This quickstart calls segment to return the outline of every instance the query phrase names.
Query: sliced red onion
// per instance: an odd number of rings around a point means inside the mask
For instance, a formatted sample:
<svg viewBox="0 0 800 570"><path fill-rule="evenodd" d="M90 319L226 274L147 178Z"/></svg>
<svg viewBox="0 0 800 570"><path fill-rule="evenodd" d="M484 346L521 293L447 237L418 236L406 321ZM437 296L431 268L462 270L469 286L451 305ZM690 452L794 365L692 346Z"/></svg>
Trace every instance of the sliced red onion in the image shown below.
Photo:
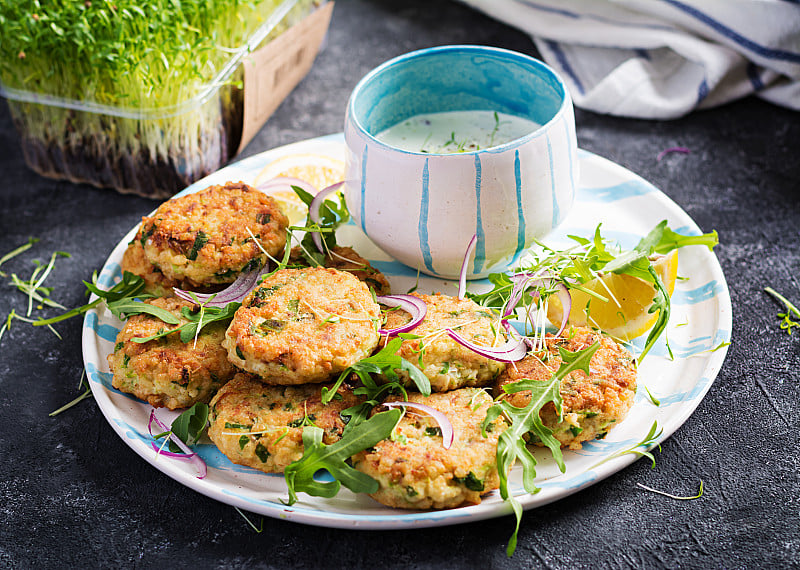
<svg viewBox="0 0 800 570"><path fill-rule="evenodd" d="M477 234L474 234L467 247L460 272L459 283L458 299L462 301L466 292L466 280L468 263L477 245Z"/></svg>
<svg viewBox="0 0 800 570"><path fill-rule="evenodd" d="M379 329L379 335L395 336L400 333L408 332L418 326L424 319L427 313L427 304L421 299L412 295L397 294L399 295L376 296L376 300L382 304L391 307L399 307L410 314L412 316L412 320L405 324L394 329Z"/></svg>
<svg viewBox="0 0 800 570"><path fill-rule="evenodd" d="M443 444L444 449L449 449L454 441L454 430L452 424L444 413L428 405L404 401L384 402L383 406L388 408L403 407L418 411L430 416L437 422L442 432Z"/></svg>
<svg viewBox="0 0 800 570"><path fill-rule="evenodd" d="M152 429L153 422L164 432L169 432L168 436L185 454L185 458L193 463L199 472L198 478L201 479L205 478L207 474L207 466L203 460L185 444L182 440L172 433L171 428L158 419L155 413L155 409L152 408L148 424L148 430L151 436L153 436ZM171 456L172 452L166 452L157 448L158 452L165 455Z"/></svg>
<svg viewBox="0 0 800 570"><path fill-rule="evenodd" d="M525 357L528 351L527 345L523 337L517 337L512 333L512 338L503 345L494 347L489 347L475 344L467 340L451 329L447 329L447 332L452 339L480 355L493 360L504 362L515 362L520 360Z"/></svg>
<svg viewBox="0 0 800 570"><path fill-rule="evenodd" d="M671 147L663 150L657 155L656 160L661 161L667 154L671 153L675 153L688 154L691 152L688 148L682 147Z"/></svg>
<svg viewBox="0 0 800 570"><path fill-rule="evenodd" d="M344 182L342 181L329 186L319 192L314 198L309 207L309 219L316 224L321 225L320 213L320 209L327 196L338 189ZM321 237L319 232L312 232L312 238L319 252L326 255L323 245Z"/></svg>
<svg viewBox="0 0 800 570"><path fill-rule="evenodd" d="M570 313L571 312L572 302L571 295L568 289L562 282L558 282L558 288L557 295L562 307L562 321L559 329L555 336L558 337L562 334L568 322Z"/></svg>
<svg viewBox="0 0 800 570"><path fill-rule="evenodd" d="M312 195L317 195L317 189L311 184L301 179L292 177L277 177L266 181L256 186L257 189L268 194L277 189L286 189L291 191L293 186L297 186Z"/></svg>
<svg viewBox="0 0 800 570"><path fill-rule="evenodd" d="M216 294L195 293L177 288L173 288L175 295L185 300L192 302L199 302L205 306L210 306L223 307L232 301L240 302L251 292L258 282L260 278L267 270L266 266L260 270L243 273L229 286Z"/></svg>

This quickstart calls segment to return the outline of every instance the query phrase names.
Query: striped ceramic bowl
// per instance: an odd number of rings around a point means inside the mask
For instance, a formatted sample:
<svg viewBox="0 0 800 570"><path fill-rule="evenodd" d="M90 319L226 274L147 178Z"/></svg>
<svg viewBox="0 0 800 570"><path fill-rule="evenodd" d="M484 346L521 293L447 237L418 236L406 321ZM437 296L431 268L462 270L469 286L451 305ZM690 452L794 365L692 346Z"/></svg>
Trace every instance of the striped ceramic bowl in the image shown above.
<svg viewBox="0 0 800 570"><path fill-rule="evenodd" d="M476 278L508 268L534 240L545 236L563 220L572 206L578 175L577 148L572 101L562 80L544 63L520 53L483 46L443 46L409 53L382 64L363 78L350 96L345 121L346 158L347 168L345 192L349 208L357 224L379 247L406 265L436 277L455 278L459 273L467 246L473 235L479 236L474 258L469 265L469 278ZM481 150L444 154L403 150L380 141L375 136L393 125L417 115L449 111L494 111L528 119L541 126L510 142Z"/></svg>

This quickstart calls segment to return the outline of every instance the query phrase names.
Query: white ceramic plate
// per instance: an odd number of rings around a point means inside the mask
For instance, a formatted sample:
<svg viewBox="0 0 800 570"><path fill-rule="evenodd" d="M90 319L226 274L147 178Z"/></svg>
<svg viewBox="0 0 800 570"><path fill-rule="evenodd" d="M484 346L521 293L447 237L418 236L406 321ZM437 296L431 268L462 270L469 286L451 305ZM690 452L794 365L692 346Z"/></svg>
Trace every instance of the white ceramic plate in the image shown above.
<svg viewBox="0 0 800 570"><path fill-rule="evenodd" d="M669 361L663 339L656 345L639 368L639 390L629 416L604 439L587 442L580 451L565 451L566 473L560 473L547 450L537 449L534 453L538 461L536 484L542 489L535 495L525 494L521 482L521 467L513 468L510 487L526 509L544 505L589 486L632 463L638 457L629 453L597 465L617 452L638 444L656 421L663 431L658 441L663 441L685 422L707 392L723 362L727 349L710 350L730 340L732 321L730 295L717 258L706 248L694 245L680 251L679 275L688 279L679 281L672 299L673 310L667 333L676 359ZM504 515L511 512L495 490L478 505L443 511L408 511L386 508L366 496L356 495L343 488L333 500L300 495L301 500L289 508L280 501L288 497L283 478L233 464L209 442L197 446L209 468L207 477L199 480L191 463L157 456L151 447L147 428L150 406L112 388L106 356L112 351L121 323L103 308L86 314L83 335L84 362L95 398L111 426L134 451L166 475L207 496L258 514L328 527L375 529L412 528L454 524ZM556 233L545 241L554 246L567 246L567 234L590 236L600 221L604 235L630 248L663 218L679 233L700 234L699 228L679 206L650 184L624 168L588 152L580 152L581 182L574 209ZM342 159L344 152L342 135L331 135L278 148L230 165L185 189L184 194L230 180L251 182L266 164L284 154L319 153ZM351 223L340 230L339 243L352 246L386 275L395 292L405 292L415 284L417 272L389 259ZM110 286L119 279L122 254L135 233L135 227L116 246L101 271L100 285ZM419 291L455 293L458 284L423 276L419 278ZM169 424L178 413L159 410L159 417ZM661 402L657 408L647 397L644 386Z"/></svg>

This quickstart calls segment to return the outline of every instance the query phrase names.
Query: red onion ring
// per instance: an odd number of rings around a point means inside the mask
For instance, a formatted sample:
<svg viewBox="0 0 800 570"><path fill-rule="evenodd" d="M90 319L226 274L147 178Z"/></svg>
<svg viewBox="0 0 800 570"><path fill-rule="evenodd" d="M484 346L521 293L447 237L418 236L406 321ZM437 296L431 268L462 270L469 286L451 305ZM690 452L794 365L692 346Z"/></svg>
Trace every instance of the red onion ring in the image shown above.
<svg viewBox="0 0 800 570"><path fill-rule="evenodd" d="M415 410L423 413L433 418L439 426L442 432L443 443L442 444L445 449L449 449L454 441L454 430L452 424L444 413L428 405L404 401L397 401L393 402L388 402L381 404L388 408L403 407Z"/></svg>
<svg viewBox="0 0 800 570"><path fill-rule="evenodd" d="M316 224L320 226L320 209L327 196L338 189L344 182L342 181L329 186L319 192L314 198L309 206L309 219ZM312 238L319 252L324 255L327 253L324 249L320 233L318 232L312 232Z"/></svg>
<svg viewBox="0 0 800 570"><path fill-rule="evenodd" d="M470 259L477 245L477 234L474 234L467 247L460 272L458 297L459 301L463 299L466 291L466 285L467 267Z"/></svg>
<svg viewBox="0 0 800 570"><path fill-rule="evenodd" d="M226 288L215 294L195 293L177 288L173 288L175 295L185 300L192 302L199 302L205 306L212 307L223 307L232 301L240 302L251 292L258 282L260 278L267 270L266 266L260 270L240 274L234 282Z"/></svg>
<svg viewBox="0 0 800 570"><path fill-rule="evenodd" d="M399 307L410 314L412 316L412 320L405 324L394 329L379 329L379 335L395 336L400 333L408 332L418 326L425 318L427 311L427 304L421 299L412 295L407 295L399 294L397 295L376 296L376 300L382 304L391 307Z"/></svg>
<svg viewBox="0 0 800 570"><path fill-rule="evenodd" d="M299 187L312 195L317 195L317 189L312 185L304 180L292 177L277 177L266 181L256 186L257 189L268 194L269 194L269 191L281 188L292 190L291 186L295 186Z"/></svg>
<svg viewBox="0 0 800 570"><path fill-rule="evenodd" d="M494 347L489 347L475 344L467 340L451 329L446 329L449 336L455 341L480 355L490 359L502 362L515 362L520 360L526 356L528 351L527 345L523 337L517 337L512 333L512 339L500 346Z"/></svg>
<svg viewBox="0 0 800 570"><path fill-rule="evenodd" d="M572 300L568 288L561 282L559 282L557 295L562 307L562 322L558 331L555 335L556 337L560 336L566 327L567 323L568 323L572 305Z"/></svg>
<svg viewBox="0 0 800 570"><path fill-rule="evenodd" d="M660 162L667 154L672 153L690 154L691 151L685 147L671 147L663 150L657 155L656 160Z"/></svg>
<svg viewBox="0 0 800 570"><path fill-rule="evenodd" d="M203 460L185 444L182 440L172 433L171 428L158 419L155 413L155 409L151 409L150 417L148 423L148 430L151 436L153 436L152 429L153 422L164 432L169 432L168 436L185 454L185 458L193 463L199 472L198 478L201 479L205 478L207 474L207 466ZM165 452L155 446L159 454L171 456L173 452Z"/></svg>

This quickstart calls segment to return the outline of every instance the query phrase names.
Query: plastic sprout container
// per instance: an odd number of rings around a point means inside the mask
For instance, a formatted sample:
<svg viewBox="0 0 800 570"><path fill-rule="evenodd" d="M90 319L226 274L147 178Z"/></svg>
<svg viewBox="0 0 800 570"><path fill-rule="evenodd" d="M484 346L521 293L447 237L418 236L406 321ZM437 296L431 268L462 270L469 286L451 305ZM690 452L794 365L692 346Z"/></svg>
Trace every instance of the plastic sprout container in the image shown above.
<svg viewBox="0 0 800 570"><path fill-rule="evenodd" d="M86 183L154 198L166 198L222 166L239 151L279 102L267 100L277 94L284 98L310 67L324 32L311 35L303 25L320 11L328 14L320 25L327 29L331 5L321 8L323 0L92 0L51 3L30 0L0 3L0 92L7 100L28 166L44 176ZM261 71L256 57L274 46L273 52L260 57L279 69L268 69L274 84L270 94L256 94L262 101L246 105L248 79L245 66ZM299 30L291 41L278 42L295 29Z"/></svg>

